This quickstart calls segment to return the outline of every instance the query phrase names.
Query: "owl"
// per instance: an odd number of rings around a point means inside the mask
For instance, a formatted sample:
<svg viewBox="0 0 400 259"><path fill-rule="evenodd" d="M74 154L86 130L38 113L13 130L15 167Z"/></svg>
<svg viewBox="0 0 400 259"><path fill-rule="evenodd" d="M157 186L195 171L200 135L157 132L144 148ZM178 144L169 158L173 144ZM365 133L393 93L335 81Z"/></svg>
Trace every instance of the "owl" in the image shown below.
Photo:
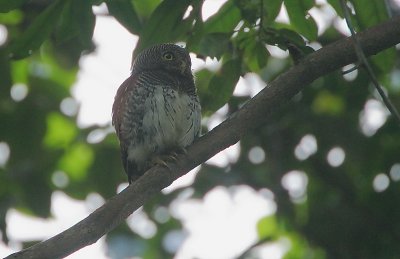
<svg viewBox="0 0 400 259"><path fill-rule="evenodd" d="M191 69L191 60L187 50L174 44L161 44L147 48L137 55L132 64L132 71L130 77L125 80L117 91L112 109L112 121L119 139L122 162L130 184L137 179L157 161L160 161L160 157L167 156L178 150L182 150L193 142L200 132L201 108Z"/></svg>

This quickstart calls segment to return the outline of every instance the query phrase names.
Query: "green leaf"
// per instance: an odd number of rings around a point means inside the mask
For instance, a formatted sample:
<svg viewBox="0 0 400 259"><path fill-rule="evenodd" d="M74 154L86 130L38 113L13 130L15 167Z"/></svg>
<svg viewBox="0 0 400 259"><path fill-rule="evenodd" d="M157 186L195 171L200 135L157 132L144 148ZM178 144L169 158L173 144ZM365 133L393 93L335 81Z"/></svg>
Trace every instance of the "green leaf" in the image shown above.
<svg viewBox="0 0 400 259"><path fill-rule="evenodd" d="M23 4L29 0L0 0L0 13L5 13L10 11L19 7Z"/></svg>
<svg viewBox="0 0 400 259"><path fill-rule="evenodd" d="M76 18L75 20L74 14L73 1L67 1L65 4L60 16L57 26L55 29L55 36L57 43L60 43L73 38L73 37L77 36L79 32L78 31L79 27L77 26L78 22Z"/></svg>
<svg viewBox="0 0 400 259"><path fill-rule="evenodd" d="M42 48L42 56L49 51L54 53L56 56L58 65L65 68L70 68L75 67L76 62L81 57L82 53L88 53L94 50L95 46L92 40L95 24L95 16L92 10L91 1L68 0L63 10L60 18L54 32L54 37L51 37L53 44L45 44Z"/></svg>
<svg viewBox="0 0 400 259"><path fill-rule="evenodd" d="M257 18L258 20L261 15L261 11L262 2L263 0L252 1L242 0L235 0L234 2L236 6L240 9L242 17L250 23L255 25Z"/></svg>
<svg viewBox="0 0 400 259"><path fill-rule="evenodd" d="M215 57L219 59L220 59L224 52L226 52L228 48L229 50L230 44L230 39L231 35L226 33L210 33L212 34L207 34L202 37L200 41L198 50L199 54L213 58Z"/></svg>
<svg viewBox="0 0 400 259"><path fill-rule="evenodd" d="M138 34L140 33L142 29L142 25L139 18L134 6L130 0L107 0L106 3L110 14L114 16L125 28L133 34Z"/></svg>
<svg viewBox="0 0 400 259"><path fill-rule="evenodd" d="M11 50L10 50L12 58L17 59L25 58L31 54L35 50L39 48L44 40L48 38L49 35L53 29L59 18L63 9L64 5L67 2L63 0L57 0L45 9L33 22L30 26L16 41L11 44Z"/></svg>
<svg viewBox="0 0 400 259"><path fill-rule="evenodd" d="M371 57L372 64L376 67L374 68L377 69L381 72L389 72L392 70L396 63L396 50L394 47L387 49Z"/></svg>
<svg viewBox="0 0 400 259"><path fill-rule="evenodd" d="M328 3L333 7L336 12L340 17L344 17L343 9L342 8L340 2L340 0L328 0Z"/></svg>
<svg viewBox="0 0 400 259"><path fill-rule="evenodd" d="M352 1L356 13L355 17L361 30L362 30L383 22L390 18L389 17L386 5L384 1L376 1L356 0ZM390 71L393 67L395 63L396 57L396 53L395 48L391 48L386 50L379 53L371 58L374 65L379 68L379 70L386 72Z"/></svg>
<svg viewBox="0 0 400 259"><path fill-rule="evenodd" d="M41 53L41 63L48 69L49 73L49 79L63 87L68 91L73 85L76 80L78 67L67 68L69 69L63 67L61 62L53 55L51 51L48 50L50 44L43 44L43 50Z"/></svg>
<svg viewBox="0 0 400 259"><path fill-rule="evenodd" d="M192 0L183 0L179 1L171 0L165 0L156 8L143 28L140 38L134 52L134 57L141 51L148 46L160 43L176 41L188 32L192 25L192 20L190 19L182 20L183 17L191 1Z"/></svg>
<svg viewBox="0 0 400 259"><path fill-rule="evenodd" d="M301 35L294 31L286 28L277 30L269 28L265 33L261 34L263 41L267 44L279 47L283 50L288 50L288 45L294 45L300 50L305 53L309 53L309 48L306 44L306 43L304 39Z"/></svg>
<svg viewBox="0 0 400 259"><path fill-rule="evenodd" d="M76 18L80 24L79 38L82 45L88 48L92 45L92 40L95 24L95 15L93 14L91 2L89 1L76 0L72 0L73 2L73 8L75 15L76 13Z"/></svg>
<svg viewBox="0 0 400 259"><path fill-rule="evenodd" d="M15 61L11 62L11 73L12 81L15 83L21 83L26 84L28 83L28 79L29 63L25 60L17 60L19 61Z"/></svg>
<svg viewBox="0 0 400 259"><path fill-rule="evenodd" d="M227 1L220 9L217 13L207 19L204 24L204 31L207 33L217 32L228 33L233 33L234 29L240 21L241 19L240 11L234 3L233 1Z"/></svg>
<svg viewBox="0 0 400 259"><path fill-rule="evenodd" d="M208 93L211 98L208 103L206 107L202 107L207 111L214 112L220 108L229 101L231 97L235 87L239 79L241 70L241 61L238 59L231 59L224 63L219 71L216 72L211 79L208 88Z"/></svg>
<svg viewBox="0 0 400 259"><path fill-rule="evenodd" d="M327 91L321 91L317 96L314 101L312 105L313 111L318 114L339 115L343 113L345 109L345 104L342 98Z"/></svg>
<svg viewBox="0 0 400 259"><path fill-rule="evenodd" d="M22 21L23 17L23 13L19 10L13 10L6 13L0 13L0 24L7 25L14 25L18 24Z"/></svg>
<svg viewBox="0 0 400 259"><path fill-rule="evenodd" d="M354 26L358 25L358 28L354 28L356 32L360 31L373 26L382 22L389 18L386 5L384 1L353 0L352 3L354 7L355 11L355 15L350 18L356 21L353 25ZM390 48L375 55L370 59L376 68L382 72L386 72L390 71L393 67L395 63L396 57L396 53L395 48ZM333 4L338 5L338 0L335 1L331 0L330 3Z"/></svg>
<svg viewBox="0 0 400 259"><path fill-rule="evenodd" d="M73 180L79 181L85 179L89 168L92 164L94 157L93 150L87 145L82 143L78 143L68 149L66 153L59 162L59 168L65 172L66 172L69 177Z"/></svg>
<svg viewBox="0 0 400 259"><path fill-rule="evenodd" d="M66 148L72 141L76 137L77 133L77 129L74 123L63 116L59 113L52 112L47 117L47 127L46 134L43 140L45 145L52 148Z"/></svg>
<svg viewBox="0 0 400 259"><path fill-rule="evenodd" d="M381 23L389 18L385 1L372 0L351 0L352 3L355 9L356 16L355 17L361 30L363 30L374 25Z"/></svg>
<svg viewBox="0 0 400 259"><path fill-rule="evenodd" d="M293 233L288 233L285 235L285 239L287 239L290 243L290 247L283 258L286 259L304 258L315 259L320 259L329 258L324 250L320 248L311 246L303 236L295 232L291 232Z"/></svg>
<svg viewBox="0 0 400 259"><path fill-rule="evenodd" d="M213 95L212 97L209 91L208 92L209 83L213 75L213 72L205 68L195 73L195 81L199 98L201 102L202 110L202 114L204 115L208 115L212 114L213 111L209 108L213 100Z"/></svg>
<svg viewBox="0 0 400 259"><path fill-rule="evenodd" d="M308 14L308 10L313 6L313 1L303 0L285 0L284 2L287 10L290 21L292 26L297 29L299 33L300 33L310 40L316 40L317 36L318 29L316 23L312 17L312 16Z"/></svg>
<svg viewBox="0 0 400 259"><path fill-rule="evenodd" d="M240 0L236 0L234 1L237 7L239 7L241 15L245 19L250 23L255 23L258 18L259 16L260 18L260 5L261 1L252 1Z"/></svg>
<svg viewBox="0 0 400 259"><path fill-rule="evenodd" d="M139 0L133 0L132 2L137 13L140 17L141 22L142 21L144 21L148 20L148 19L157 7L163 1L161 0L145 0L147 1Z"/></svg>
<svg viewBox="0 0 400 259"><path fill-rule="evenodd" d="M185 39L186 41L186 47L188 50L197 51L199 46L199 43L202 39L204 35L204 24L202 20L201 13L202 15L202 7L203 1L194 1L192 5L193 9L192 11L194 24L190 31L191 32L186 35L189 36Z"/></svg>
<svg viewBox="0 0 400 259"><path fill-rule="evenodd" d="M265 46L261 42L252 40L254 41L249 41L249 42L246 46L243 57L244 57L244 61L248 67L250 71L255 72L259 72L266 64L269 57L269 53Z"/></svg>
<svg viewBox="0 0 400 259"><path fill-rule="evenodd" d="M291 43L296 45L297 46L306 46L306 44L304 40L297 32L287 29L280 29L278 32L280 36L284 39L284 43Z"/></svg>
<svg viewBox="0 0 400 259"><path fill-rule="evenodd" d="M281 9L282 4L283 0L264 0L264 6L263 4L265 14L264 19L264 26L267 26L271 24L269 23L272 23L278 15Z"/></svg>
<svg viewBox="0 0 400 259"><path fill-rule="evenodd" d="M24 203L29 209L26 213L37 216L45 218L49 217L50 215L51 196L52 190L50 190L46 182L42 177L37 177L39 175L44 174L44 172L39 170L32 172L36 174L36 177L31 177L28 179L24 179L24 182L19 184L24 190L21 198ZM42 170L49 169L47 168L39 168Z"/></svg>
<svg viewBox="0 0 400 259"><path fill-rule="evenodd" d="M273 216L266 216L258 221L257 226L258 237L260 240L263 239L271 238L273 236L277 234L278 228L276 220L277 219Z"/></svg>
<svg viewBox="0 0 400 259"><path fill-rule="evenodd" d="M266 27L276 18L279 13L281 6L283 0L259 0L255 1L241 0L234 0L236 6L240 9L242 17L252 24L256 24L257 20L263 17L263 23Z"/></svg>

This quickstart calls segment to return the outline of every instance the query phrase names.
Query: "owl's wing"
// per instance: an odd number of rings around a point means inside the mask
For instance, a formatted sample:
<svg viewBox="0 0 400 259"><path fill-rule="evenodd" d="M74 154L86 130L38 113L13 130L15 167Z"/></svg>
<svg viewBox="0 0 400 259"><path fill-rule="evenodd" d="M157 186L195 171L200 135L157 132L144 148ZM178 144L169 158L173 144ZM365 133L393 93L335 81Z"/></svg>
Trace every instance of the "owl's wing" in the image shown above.
<svg viewBox="0 0 400 259"><path fill-rule="evenodd" d="M135 90L137 78L133 76L131 76L125 80L118 89L114 101L112 109L112 123L115 127L116 133L120 141L121 157L123 164L124 168L129 177L127 165L127 156L128 148L126 140L125 142L126 135L121 129L123 122L124 115L128 106L129 101L128 99L131 94L130 93Z"/></svg>
<svg viewBox="0 0 400 259"><path fill-rule="evenodd" d="M128 91L135 87L135 79L131 77L129 77L124 81L118 89L115 97L112 109L112 123L114 126L116 130L117 136L120 137L120 129L122 121L122 118L127 101L127 96Z"/></svg>

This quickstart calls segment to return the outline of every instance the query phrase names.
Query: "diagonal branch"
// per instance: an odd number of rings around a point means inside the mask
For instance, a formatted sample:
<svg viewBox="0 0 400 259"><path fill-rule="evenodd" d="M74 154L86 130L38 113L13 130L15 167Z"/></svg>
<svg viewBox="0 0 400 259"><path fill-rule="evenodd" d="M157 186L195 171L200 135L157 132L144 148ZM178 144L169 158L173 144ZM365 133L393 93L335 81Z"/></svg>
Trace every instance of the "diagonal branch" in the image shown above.
<svg viewBox="0 0 400 259"><path fill-rule="evenodd" d="M161 167L155 167L151 169L142 177L123 191L109 200L109 201L86 218L63 232L47 240L9 256L6 258L58 258L66 256L86 246L94 243L101 237L113 229L148 200L185 173L207 160L219 152L236 143L243 135L265 123L270 115L274 113L281 106L289 101L296 94L316 79L357 60L357 56L351 38L345 38L325 47L306 57L297 64L274 80L269 85L253 98L240 110L217 127L190 146L186 155L180 156L176 164L169 165L172 170ZM358 34L356 34L365 54L369 56L400 43L400 16Z"/></svg>

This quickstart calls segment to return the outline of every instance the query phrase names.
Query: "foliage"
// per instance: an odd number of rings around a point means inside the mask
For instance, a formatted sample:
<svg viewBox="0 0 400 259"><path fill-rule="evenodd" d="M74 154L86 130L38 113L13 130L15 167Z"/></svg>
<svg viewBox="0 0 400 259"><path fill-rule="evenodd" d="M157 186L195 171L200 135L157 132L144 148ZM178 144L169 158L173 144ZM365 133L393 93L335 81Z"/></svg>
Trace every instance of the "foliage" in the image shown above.
<svg viewBox="0 0 400 259"><path fill-rule="evenodd" d="M0 0L0 22L7 28L8 36L6 43L0 47L0 144L9 148L10 154L6 163L0 165L0 228L4 242L7 242L5 215L10 208L15 208L25 213L41 217L50 217L50 194L59 189L72 197L84 200L89 193L96 192L109 199L120 183L126 181L120 161L117 141L114 134L108 134L101 143L91 144L86 140L90 132L104 128L96 126L82 129L77 126L76 116L60 111L60 103L71 97L70 90L79 69L79 58L95 49L92 38L96 17L91 7L105 2L110 14L132 33L141 36L135 53L149 45L161 42L186 42L189 50L201 58L211 57L220 60L222 65L218 71L200 70L196 76L204 116L209 116L223 106L228 107L228 114L234 113L250 96L234 96L233 91L240 77L252 72L257 73L266 83L292 65L291 57L279 58L270 53L270 46L276 46L285 51L292 45L307 54L310 42L326 45L344 35L331 23L322 35L317 35L318 27L309 10L323 8L313 0L233 0L225 2L217 12L206 20L202 19L202 1L176 0L94 0L90 1L70 0L44 1ZM400 201L399 168L400 133L395 121L383 111L383 125L369 124L364 120L369 108L378 98L370 86L369 77L360 69L354 79L347 79L338 71L316 81L271 119L268 124L248 135L240 141L240 154L238 160L223 168L207 164L202 167L193 185L192 199L200 199L215 186L247 185L257 190L268 189L273 192L278 209L276 213L260 220L258 227L259 238L265 243L287 238L292 244L285 258L393 258L399 254L400 212L395 207ZM166 207L188 188L182 188L161 196L144 206L144 211L157 227L157 234L149 239L134 235L127 226L121 226L107 237L111 250L117 239L130 248L133 239L138 245L126 252L146 258L164 258L172 255L163 245L163 237L172 231L182 228L180 221L170 216L162 223L155 218L154 211ZM384 85L396 107L400 107L398 51L393 48L376 55L371 59L380 82ZM384 1L351 0L355 12L354 21L357 32L389 18ZM307 187L304 193L295 193L282 185L282 178L301 175L306 174ZM254 163L250 154L254 147L261 148L267 159ZM28 95L20 101L10 96L10 92L17 87L27 89ZM286 7L290 24L275 21L282 4ZM53 179L61 170L68 179L67 186L57 186ZM391 179L388 188L373 187L378 174L385 179ZM344 162L336 165L326 157L338 157L338 152L346 154ZM328 0L329 4L339 15L343 13L337 0ZM315 153L308 151L310 140L318 145Z"/></svg>

